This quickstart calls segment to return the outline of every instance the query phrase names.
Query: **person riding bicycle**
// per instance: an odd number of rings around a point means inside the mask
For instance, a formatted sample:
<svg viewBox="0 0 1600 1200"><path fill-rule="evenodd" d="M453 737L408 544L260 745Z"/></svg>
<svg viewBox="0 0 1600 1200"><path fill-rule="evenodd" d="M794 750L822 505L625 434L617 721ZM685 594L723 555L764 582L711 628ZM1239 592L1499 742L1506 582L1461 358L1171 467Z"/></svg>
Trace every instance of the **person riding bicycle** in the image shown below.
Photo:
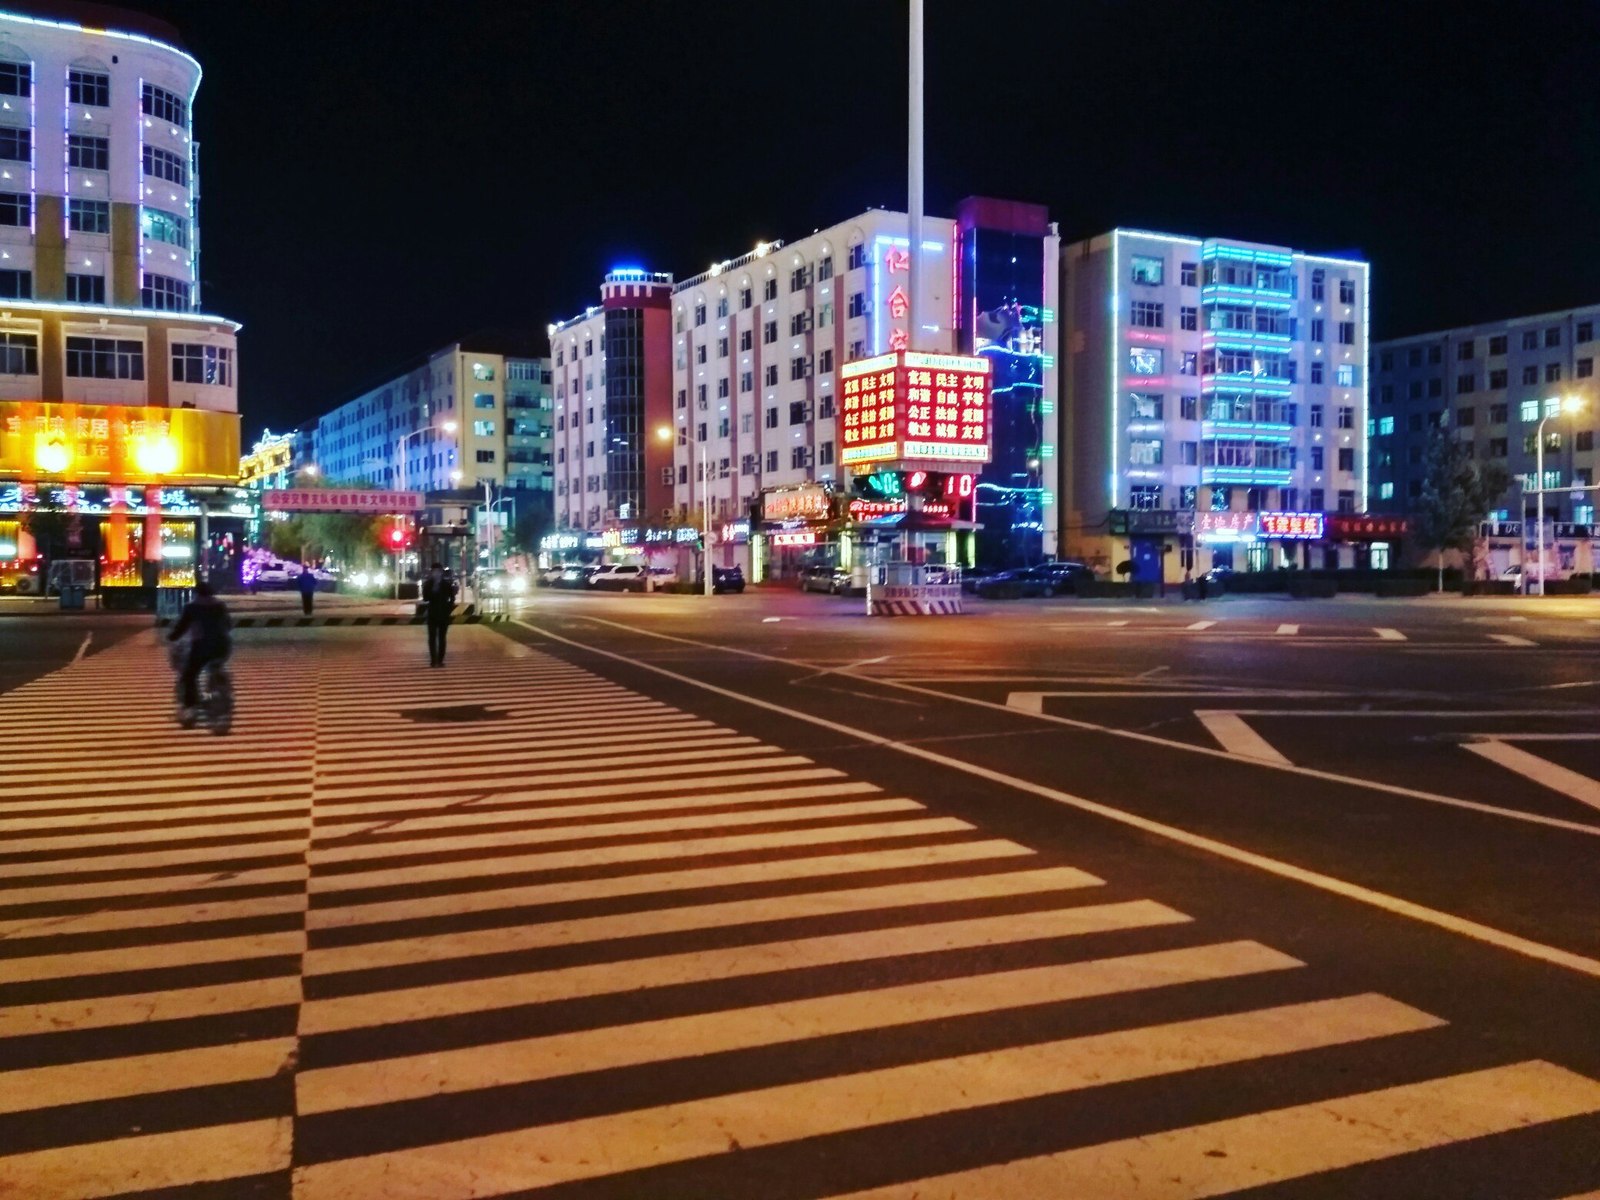
<svg viewBox="0 0 1600 1200"><path fill-rule="evenodd" d="M190 642L181 677L181 703L184 710L191 712L199 706L198 677L209 663L225 661L231 652L231 620L226 604L218 598L209 583L202 581L195 585L193 601L186 605L168 637L169 642L176 643L189 633Z"/></svg>

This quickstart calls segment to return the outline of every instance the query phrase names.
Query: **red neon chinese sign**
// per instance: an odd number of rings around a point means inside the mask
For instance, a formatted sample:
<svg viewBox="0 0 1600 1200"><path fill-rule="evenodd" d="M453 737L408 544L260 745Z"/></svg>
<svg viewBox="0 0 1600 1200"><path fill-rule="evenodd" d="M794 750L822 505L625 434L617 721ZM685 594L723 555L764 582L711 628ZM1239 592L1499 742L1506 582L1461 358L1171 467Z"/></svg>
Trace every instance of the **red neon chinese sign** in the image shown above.
<svg viewBox="0 0 1600 1200"><path fill-rule="evenodd" d="M1268 538L1285 539L1318 540L1323 536L1323 513L1261 512L1259 516L1259 528L1261 535Z"/></svg>

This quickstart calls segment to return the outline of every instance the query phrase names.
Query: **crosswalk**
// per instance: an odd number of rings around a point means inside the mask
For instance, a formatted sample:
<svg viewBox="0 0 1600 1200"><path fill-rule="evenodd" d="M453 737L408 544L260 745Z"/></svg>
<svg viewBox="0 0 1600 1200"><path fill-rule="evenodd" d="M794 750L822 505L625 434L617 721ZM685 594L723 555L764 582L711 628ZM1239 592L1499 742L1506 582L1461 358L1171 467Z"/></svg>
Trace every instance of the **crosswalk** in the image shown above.
<svg viewBox="0 0 1600 1200"><path fill-rule="evenodd" d="M414 632L382 629L266 631L241 637L238 723L228 740L173 730L160 652L139 638L0 697L0 723L28 753L0 806L0 1192L37 1199L131 1195L482 1198L556 1189L573 1196L1200 1197L1337 1173L1343 1195L1394 1195L1362 1171L1501 1138L1514 1162L1519 1139L1600 1112L1600 1083L1555 1064L1463 1045L1445 1020L1248 938L1215 935L1180 910L874 784L475 628L459 631L445 672L421 670Z"/></svg>

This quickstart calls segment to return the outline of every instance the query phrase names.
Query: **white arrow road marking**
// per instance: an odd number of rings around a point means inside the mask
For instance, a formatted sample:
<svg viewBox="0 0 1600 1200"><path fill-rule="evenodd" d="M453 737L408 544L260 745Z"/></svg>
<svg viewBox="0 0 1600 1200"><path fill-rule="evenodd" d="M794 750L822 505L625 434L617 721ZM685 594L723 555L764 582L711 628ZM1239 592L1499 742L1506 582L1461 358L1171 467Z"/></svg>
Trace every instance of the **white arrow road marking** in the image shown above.
<svg viewBox="0 0 1600 1200"><path fill-rule="evenodd" d="M1406 635L1394 628L1380 627L1376 627L1374 631L1380 639L1385 640L1400 641L1407 640Z"/></svg>
<svg viewBox="0 0 1600 1200"><path fill-rule="evenodd" d="M1201 620L1186 626L1186 629L1193 631L1202 631L1216 624L1215 620Z"/></svg>
<svg viewBox="0 0 1600 1200"><path fill-rule="evenodd" d="M1515 635L1503 634L1490 634L1491 639L1509 646L1532 646L1537 644L1529 639Z"/></svg>
<svg viewBox="0 0 1600 1200"><path fill-rule="evenodd" d="M1196 710L1196 716L1224 750L1237 757L1280 765L1289 765L1289 760L1275 749L1243 720L1237 713L1217 710Z"/></svg>
<svg viewBox="0 0 1600 1200"><path fill-rule="evenodd" d="M1293 636L1298 634L1300 627L1298 624L1285 623L1278 626L1276 632L1277 635Z"/></svg>
<svg viewBox="0 0 1600 1200"><path fill-rule="evenodd" d="M1546 787L1592 807L1600 810L1600 784L1588 777L1502 741L1490 739L1485 741L1465 743L1464 748Z"/></svg>

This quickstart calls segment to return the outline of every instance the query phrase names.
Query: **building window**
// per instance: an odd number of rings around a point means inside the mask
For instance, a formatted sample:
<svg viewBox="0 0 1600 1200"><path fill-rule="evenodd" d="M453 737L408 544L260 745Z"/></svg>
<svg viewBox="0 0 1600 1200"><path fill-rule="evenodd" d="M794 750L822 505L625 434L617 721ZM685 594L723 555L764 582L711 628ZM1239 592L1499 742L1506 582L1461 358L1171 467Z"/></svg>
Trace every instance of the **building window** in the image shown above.
<svg viewBox="0 0 1600 1200"><path fill-rule="evenodd" d="M1309 383L1313 385L1319 385L1324 383L1324 363L1320 360L1313 360L1309 365Z"/></svg>
<svg viewBox="0 0 1600 1200"><path fill-rule="evenodd" d="M69 134L68 139L68 163L69 167L100 171L109 171L109 138L96 136Z"/></svg>
<svg viewBox="0 0 1600 1200"><path fill-rule="evenodd" d="M724 416L719 419L717 437L724 439L730 436L731 428L731 418Z"/></svg>
<svg viewBox="0 0 1600 1200"><path fill-rule="evenodd" d="M1311 300L1320 301L1325 298L1325 283L1326 271L1320 267L1312 270L1311 283Z"/></svg>
<svg viewBox="0 0 1600 1200"><path fill-rule="evenodd" d="M32 74L31 63L7 62L0 62L0 94L24 97L31 96Z"/></svg>
<svg viewBox="0 0 1600 1200"><path fill-rule="evenodd" d="M189 285L179 280L145 271L141 291L141 307L165 311L186 311L190 308Z"/></svg>
<svg viewBox="0 0 1600 1200"><path fill-rule="evenodd" d="M176 94L154 85L145 82L142 89L141 102L142 111L146 114L181 128L187 128L188 120L186 102Z"/></svg>
<svg viewBox="0 0 1600 1200"><path fill-rule="evenodd" d="M716 309L716 315L720 318L726 318L729 314L729 304L726 295L718 298Z"/></svg>
<svg viewBox="0 0 1600 1200"><path fill-rule="evenodd" d="M775 407L769 407L765 410L764 417L764 428L769 429L774 429L778 428L778 424L779 410Z"/></svg>
<svg viewBox="0 0 1600 1200"><path fill-rule="evenodd" d="M778 452L775 450L770 450L766 452L765 467L766 471L775 473L778 469Z"/></svg>
<svg viewBox="0 0 1600 1200"><path fill-rule="evenodd" d="M0 333L0 374L11 375L38 375L37 336L32 334L10 333Z"/></svg>
<svg viewBox="0 0 1600 1200"><path fill-rule="evenodd" d="M1339 302L1347 305L1355 303L1355 285L1352 279L1340 279L1339 284Z"/></svg>
<svg viewBox="0 0 1600 1200"><path fill-rule="evenodd" d="M109 220L110 206L108 201L75 199L69 199L68 206L69 231L73 232L102 234L109 234Z"/></svg>
<svg viewBox="0 0 1600 1200"><path fill-rule="evenodd" d="M1522 372L1522 383L1525 385L1538 384L1538 369L1537 365L1530 364L1524 366Z"/></svg>
<svg viewBox="0 0 1600 1200"><path fill-rule="evenodd" d="M749 287L742 287L739 292L740 310L746 310L752 307L753 303L753 290Z"/></svg>
<svg viewBox="0 0 1600 1200"><path fill-rule="evenodd" d="M829 466L833 464L834 460L834 444L831 440L820 443L818 457L819 464L823 466Z"/></svg>
<svg viewBox="0 0 1600 1200"><path fill-rule="evenodd" d="M1540 419L1540 406L1538 400L1523 400L1519 406L1519 420L1524 423L1534 422Z"/></svg>
<svg viewBox="0 0 1600 1200"><path fill-rule="evenodd" d="M11 270L0 270L0 299L33 299L33 279L31 271Z"/></svg>
<svg viewBox="0 0 1600 1200"><path fill-rule="evenodd" d="M1164 360L1163 351L1159 348L1143 346L1130 346L1128 350L1128 373L1138 376L1157 376L1161 374Z"/></svg>
<svg viewBox="0 0 1600 1200"><path fill-rule="evenodd" d="M177 155L159 148L146 145L143 150L143 169L145 174L183 187L186 182L186 172L183 160Z"/></svg>
<svg viewBox="0 0 1600 1200"><path fill-rule="evenodd" d="M778 293L778 285L775 277L769 277L764 281L763 290L764 301L769 301L776 300Z"/></svg>
<svg viewBox="0 0 1600 1200"><path fill-rule="evenodd" d="M1161 328L1164 322L1163 303L1157 302L1134 300L1131 305L1130 324L1135 327Z"/></svg>
<svg viewBox="0 0 1600 1200"><path fill-rule="evenodd" d="M1190 262L1185 262L1180 265L1180 286L1189 287L1194 287L1198 285L1198 268L1196 263Z"/></svg>
<svg viewBox="0 0 1600 1200"><path fill-rule="evenodd" d="M778 366L774 363L766 365L764 369L764 386L773 387L778 384Z"/></svg>
<svg viewBox="0 0 1600 1200"><path fill-rule="evenodd" d="M828 419L835 416L835 404L834 397L830 394L824 393L819 399L819 418Z"/></svg>
<svg viewBox="0 0 1600 1200"><path fill-rule="evenodd" d="M833 372L833 352L832 348L826 348L819 352L817 360L817 371L822 374L827 374Z"/></svg>
<svg viewBox="0 0 1600 1200"><path fill-rule="evenodd" d="M1582 430L1575 433L1575 450L1583 452L1589 452L1593 450L1593 443L1594 435L1592 430Z"/></svg>
<svg viewBox="0 0 1600 1200"><path fill-rule="evenodd" d="M806 420L806 404L803 400L789 403L789 425L803 424Z"/></svg>
<svg viewBox="0 0 1600 1200"><path fill-rule="evenodd" d="M1490 390L1501 390L1507 386L1508 378L1507 371L1503 368L1490 370L1488 377L1488 386Z"/></svg>
<svg viewBox="0 0 1600 1200"><path fill-rule="evenodd" d="M32 215L31 195L24 193L0 193L0 226L11 226L22 227L31 225Z"/></svg>
<svg viewBox="0 0 1600 1200"><path fill-rule="evenodd" d="M67 377L132 380L144 380L144 347L141 341L104 338L68 336L66 340L66 373Z"/></svg>
<svg viewBox="0 0 1600 1200"><path fill-rule="evenodd" d="M677 408L684 409L687 407L687 389L679 389L677 393Z"/></svg>
<svg viewBox="0 0 1600 1200"><path fill-rule="evenodd" d="M1180 457L1182 465L1194 466L1198 464L1198 443L1190 441L1180 442Z"/></svg>
<svg viewBox="0 0 1600 1200"><path fill-rule="evenodd" d="M694 309L694 324L696 327L705 326L707 318L707 310L705 304L702 302L696 305Z"/></svg>
<svg viewBox="0 0 1600 1200"><path fill-rule="evenodd" d="M1309 323L1309 340L1319 343L1325 341L1325 324L1323 318L1313 318Z"/></svg>
<svg viewBox="0 0 1600 1200"><path fill-rule="evenodd" d="M747 329L741 331L739 335L739 346L741 352L747 352L753 349L753 330Z"/></svg>
<svg viewBox="0 0 1600 1200"><path fill-rule="evenodd" d="M1312 469L1318 471L1322 470L1324 465L1324 457L1325 451L1323 447L1319 446L1314 446L1310 448L1310 460Z"/></svg>
<svg viewBox="0 0 1600 1200"><path fill-rule="evenodd" d="M1139 511L1154 511L1160 509L1162 489L1161 485L1135 485L1130 488L1129 508Z"/></svg>
<svg viewBox="0 0 1600 1200"><path fill-rule="evenodd" d="M743 371L740 376L740 385L739 389L741 393L745 393L753 391L754 383L753 385L754 376L752 371Z"/></svg>
<svg viewBox="0 0 1600 1200"><path fill-rule="evenodd" d="M1469 338L1458 343L1457 350L1457 355L1458 361L1469 361L1473 359L1475 352L1475 345L1474 340Z"/></svg>
<svg viewBox="0 0 1600 1200"><path fill-rule="evenodd" d="M1129 463L1137 465L1161 465L1163 457L1163 442L1159 439L1137 439L1129 442Z"/></svg>
<svg viewBox="0 0 1600 1200"><path fill-rule="evenodd" d="M695 360L697 364L705 364L707 360L707 346L702 344L695 347Z"/></svg>
<svg viewBox="0 0 1600 1200"><path fill-rule="evenodd" d="M69 70L68 89L70 103L94 107L109 107L109 75L96 72L76 70Z"/></svg>
<svg viewBox="0 0 1600 1200"><path fill-rule="evenodd" d="M1588 378L1593 376L1593 358L1581 358L1576 360L1575 367L1575 377L1580 378Z"/></svg>
<svg viewBox="0 0 1600 1200"><path fill-rule="evenodd" d="M85 304L106 304L106 281L102 275L77 274L67 273L66 278L66 298L69 302Z"/></svg>
<svg viewBox="0 0 1600 1200"><path fill-rule="evenodd" d="M1414 368L1420 366L1422 362L1422 352L1420 347L1413 347L1407 350L1407 365Z"/></svg>
<svg viewBox="0 0 1600 1200"><path fill-rule="evenodd" d="M1561 329L1557 326L1553 326L1546 329L1544 335L1544 343L1545 347L1550 348L1559 347L1561 344Z"/></svg>
<svg viewBox="0 0 1600 1200"><path fill-rule="evenodd" d="M1457 410L1457 427L1464 427L1473 426L1475 423L1475 410L1470 407L1462 407Z"/></svg>
<svg viewBox="0 0 1600 1200"><path fill-rule="evenodd" d="M1309 426L1313 428L1319 428L1323 427L1323 406L1314 404L1309 407Z"/></svg>
<svg viewBox="0 0 1600 1200"><path fill-rule="evenodd" d="M31 131L27 129L0 128L0 160L27 162L31 162Z"/></svg>
<svg viewBox="0 0 1600 1200"><path fill-rule="evenodd" d="M717 344L719 358L725 358L729 356L729 339L726 337L720 337Z"/></svg>
<svg viewBox="0 0 1600 1200"><path fill-rule="evenodd" d="M1557 363L1546 364L1544 377L1546 382L1560 382L1562 375L1561 365Z"/></svg>
<svg viewBox="0 0 1600 1200"><path fill-rule="evenodd" d="M1129 398L1130 415L1133 420L1148 421L1159 421L1163 419L1163 397L1157 394L1132 393Z"/></svg>
<svg viewBox="0 0 1600 1200"><path fill-rule="evenodd" d="M1339 322L1338 329L1338 342L1343 345L1353 345L1355 341L1355 323L1350 321Z"/></svg>
<svg viewBox="0 0 1600 1200"><path fill-rule="evenodd" d="M1498 424L1505 424L1508 419L1509 405L1502 403L1498 404L1493 404L1489 406L1489 419L1491 423Z"/></svg>
<svg viewBox="0 0 1600 1200"><path fill-rule="evenodd" d="M1355 509L1355 492L1351 490L1342 490L1338 492L1337 511L1344 514L1353 513Z"/></svg>
<svg viewBox="0 0 1600 1200"><path fill-rule="evenodd" d="M1192 421L1198 419L1198 396L1186 395L1180 397L1180 419Z"/></svg>
<svg viewBox="0 0 1600 1200"><path fill-rule="evenodd" d="M1354 463L1354 449L1350 447L1340 447L1338 451L1338 470L1345 472L1353 472L1355 468Z"/></svg>
<svg viewBox="0 0 1600 1200"><path fill-rule="evenodd" d="M807 360L802 356L791 357L791 381L804 379L809 373Z"/></svg>
<svg viewBox="0 0 1600 1200"><path fill-rule="evenodd" d="M479 419L473 421L473 434L478 437L492 437L495 433L496 422L492 419Z"/></svg>
<svg viewBox="0 0 1600 1200"><path fill-rule="evenodd" d="M496 451L491 449L477 449L475 455L475 459L478 464L493 464L496 460Z"/></svg>
<svg viewBox="0 0 1600 1200"><path fill-rule="evenodd" d="M1164 261L1159 257L1134 255L1131 259L1130 277L1132 284L1150 286L1159 286L1163 283L1164 273Z"/></svg>
<svg viewBox="0 0 1600 1200"><path fill-rule="evenodd" d="M1180 306L1180 328L1185 331L1198 331L1198 308L1191 306Z"/></svg>
<svg viewBox="0 0 1600 1200"><path fill-rule="evenodd" d="M1380 435L1389 435L1394 433L1395 429L1395 418L1392 416L1386 416L1379 419L1376 424L1376 432Z"/></svg>
<svg viewBox="0 0 1600 1200"><path fill-rule="evenodd" d="M850 293L847 306L847 316L852 318L861 317L867 312L865 292Z"/></svg>
<svg viewBox="0 0 1600 1200"><path fill-rule="evenodd" d="M1472 393L1475 389L1475 375L1471 374L1458 375L1456 382L1456 392L1458 395Z"/></svg>
<svg viewBox="0 0 1600 1200"><path fill-rule="evenodd" d="M722 399L726 399L729 395L729 381L726 377L717 379L717 398Z"/></svg>
<svg viewBox="0 0 1600 1200"><path fill-rule="evenodd" d="M696 385L696 400L697 410L702 411L706 410L708 402L707 389L707 385L703 384Z"/></svg>
<svg viewBox="0 0 1600 1200"><path fill-rule="evenodd" d="M1343 387L1356 387L1356 367L1352 364L1342 364L1336 367L1335 380L1337 385Z"/></svg>
<svg viewBox="0 0 1600 1200"><path fill-rule="evenodd" d="M763 323L763 344L774 344L778 338L778 325L775 319Z"/></svg>

